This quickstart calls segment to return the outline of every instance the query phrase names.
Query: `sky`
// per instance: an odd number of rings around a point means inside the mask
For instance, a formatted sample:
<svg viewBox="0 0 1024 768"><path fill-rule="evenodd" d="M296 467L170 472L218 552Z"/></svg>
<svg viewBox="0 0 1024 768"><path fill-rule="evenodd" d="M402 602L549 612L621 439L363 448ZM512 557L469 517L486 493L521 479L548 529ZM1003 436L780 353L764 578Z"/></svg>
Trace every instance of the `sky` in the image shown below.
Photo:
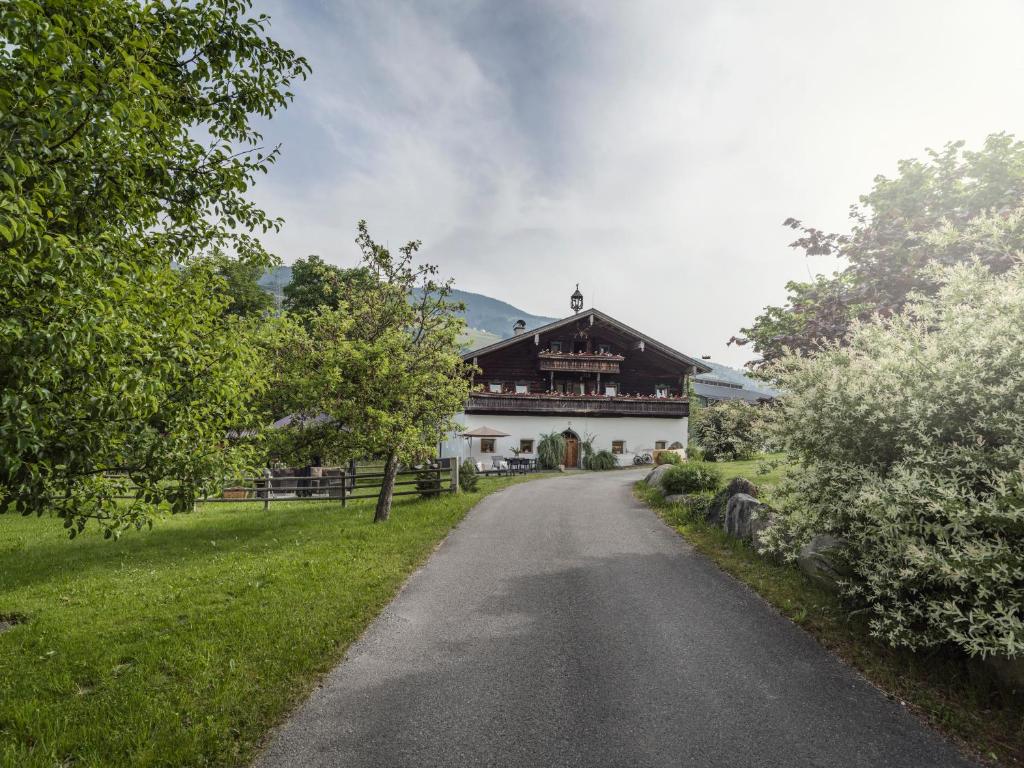
<svg viewBox="0 0 1024 768"><path fill-rule="evenodd" d="M847 231L849 208L879 174L895 175L897 161L960 138L977 147L990 132L1024 133L1024 45L1024 4L1018 0L842 2L835 0L739 2L559 0L535 1L254 0L255 9L272 15L271 36L307 58L313 74L295 87L294 103L262 127L267 145L281 144L281 159L253 190L253 198L286 225L267 242L286 264L312 253L344 267L356 263L355 222L365 218L375 239L395 247L415 238L424 242L420 255L465 290L488 294L536 315L569 315L569 297L578 282L586 302L685 353L736 366L753 357L751 348L726 345L764 306L785 301L785 282L836 269L836 262L791 250L792 231L780 225L790 215L827 231Z"/></svg>

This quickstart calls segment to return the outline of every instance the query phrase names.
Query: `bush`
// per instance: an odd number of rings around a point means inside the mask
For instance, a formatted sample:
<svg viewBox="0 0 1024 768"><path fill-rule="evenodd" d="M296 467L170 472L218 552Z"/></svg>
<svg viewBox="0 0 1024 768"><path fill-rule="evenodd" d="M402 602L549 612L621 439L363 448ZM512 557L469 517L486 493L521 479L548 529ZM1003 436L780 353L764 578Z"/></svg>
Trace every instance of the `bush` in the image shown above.
<svg viewBox="0 0 1024 768"><path fill-rule="evenodd" d="M537 447L538 461L541 467L545 469L555 469L564 462L565 451L566 447L564 439L560 433L552 432L541 436Z"/></svg>
<svg viewBox="0 0 1024 768"><path fill-rule="evenodd" d="M589 459L586 467L591 470L602 471L614 469L618 466L618 462L615 456L608 449L602 449L593 453Z"/></svg>
<svg viewBox="0 0 1024 768"><path fill-rule="evenodd" d="M477 490L479 482L479 477L476 465L472 460L466 459L461 464L459 468L459 485L461 490L465 492L473 492Z"/></svg>
<svg viewBox="0 0 1024 768"><path fill-rule="evenodd" d="M690 462L675 466L666 472L663 478L662 486L666 495L708 493L716 491L721 484L721 476L717 469L702 463Z"/></svg>
<svg viewBox="0 0 1024 768"><path fill-rule="evenodd" d="M765 445L762 412L762 407L739 400L731 400L701 408L691 421L693 437L703 450L703 458L707 461L732 461L752 458Z"/></svg>
<svg viewBox="0 0 1024 768"><path fill-rule="evenodd" d="M691 444L687 449L687 456L690 461L704 461L705 459L703 450L694 444Z"/></svg>
<svg viewBox="0 0 1024 768"><path fill-rule="evenodd" d="M416 489L422 497L431 497L439 495L442 490L442 481L440 477L440 472L437 466L431 464L427 464L417 468L416 475Z"/></svg>
<svg viewBox="0 0 1024 768"><path fill-rule="evenodd" d="M667 464L678 465L682 463L682 457L677 454L670 451L661 451L656 454L655 463L658 465Z"/></svg>
<svg viewBox="0 0 1024 768"><path fill-rule="evenodd" d="M705 513L714 501L714 493L705 491L706 492L693 493L685 495L680 501L676 502L683 511L686 520L695 521L704 519Z"/></svg>
<svg viewBox="0 0 1024 768"><path fill-rule="evenodd" d="M848 596L869 609L872 633L893 645L917 648L953 643L972 655L1024 656L1024 474L1021 470L1024 445L1024 265L997 278L978 265L933 271L942 286L934 297L914 300L903 312L884 320L854 325L844 347L827 346L813 358L788 356L771 369L786 392L778 407L778 438L797 461L797 468L778 488L780 507L775 524L762 538L763 547L792 560L814 534L829 533L850 542L854 573L846 589Z"/></svg>

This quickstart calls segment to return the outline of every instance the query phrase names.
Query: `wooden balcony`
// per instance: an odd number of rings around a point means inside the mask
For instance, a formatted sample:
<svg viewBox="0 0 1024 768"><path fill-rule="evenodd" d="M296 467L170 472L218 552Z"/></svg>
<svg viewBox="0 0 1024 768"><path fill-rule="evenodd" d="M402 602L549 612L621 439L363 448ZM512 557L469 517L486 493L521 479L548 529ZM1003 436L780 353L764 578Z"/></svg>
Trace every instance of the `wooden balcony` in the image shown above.
<svg viewBox="0 0 1024 768"><path fill-rule="evenodd" d="M574 354L558 352L544 351L538 354L541 371L608 373L616 374L620 372L619 364L625 359L620 355L596 353L592 354L582 353Z"/></svg>
<svg viewBox="0 0 1024 768"><path fill-rule="evenodd" d="M620 396L496 393L478 392L470 394L465 410L467 414L534 415L548 415L590 417L620 417L635 416L659 418L680 418L688 416L689 404L686 398L644 398Z"/></svg>

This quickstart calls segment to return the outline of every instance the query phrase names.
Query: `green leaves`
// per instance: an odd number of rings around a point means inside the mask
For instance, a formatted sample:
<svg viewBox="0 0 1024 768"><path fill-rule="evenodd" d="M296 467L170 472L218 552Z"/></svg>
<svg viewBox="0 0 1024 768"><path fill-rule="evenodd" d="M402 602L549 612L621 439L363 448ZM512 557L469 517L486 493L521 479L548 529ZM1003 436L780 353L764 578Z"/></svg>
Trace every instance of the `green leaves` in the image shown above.
<svg viewBox="0 0 1024 768"><path fill-rule="evenodd" d="M1024 248L1024 143L1004 133L990 135L980 151L965 150L963 141L948 143L941 151L927 150L927 160L902 160L896 178L876 177L872 190L851 210L852 230L849 235L827 234L790 217L783 223L801 234L791 245L809 255L832 255L844 258L848 266L829 276L818 275L811 283L789 282L786 306L769 307L729 343L751 343L764 360L755 364L759 368L789 351L816 354L823 342L844 342L854 320L867 320L877 313L884 317L899 311L914 294L932 294L939 288L928 267L933 261L943 265L965 264L975 259L998 275L1011 268Z"/></svg>
<svg viewBox="0 0 1024 768"><path fill-rule="evenodd" d="M765 448L764 416L766 412L763 408L738 400L726 401L700 408L691 418L692 437L702 450L707 461L731 461L748 459Z"/></svg>
<svg viewBox="0 0 1024 768"><path fill-rule="evenodd" d="M228 252L256 269L272 260L253 235L277 224L243 196L256 174L272 162L276 152L258 152L260 136L250 125L252 115L268 115L288 102L287 87L309 69L303 60L269 40L246 18L249 2L86 0L47 3L13 0L0 9L0 231L0 379L5 383L0 408L0 509L35 515L52 510L68 519L72 535L93 518L113 533L128 525L142 526L154 509L189 510L195 497L246 466L252 453L229 443L227 434L249 424L248 404L261 386L246 326L223 316L223 286L205 270L175 270L209 253ZM126 477L139 489L123 500Z"/></svg>
<svg viewBox="0 0 1024 768"><path fill-rule="evenodd" d="M846 346L829 345L814 358L787 356L770 369L786 391L777 408L776 434L799 465L779 489L779 512L764 544L790 559L817 533L830 533L849 541L855 555L855 576L848 588L849 597L871 609L873 633L889 643L914 648L953 643L971 655L1024 655L1024 363L1024 266L1019 264L998 277L981 264L931 269L929 276L938 286L933 295L912 300L902 313L870 323L854 323Z"/></svg>
<svg viewBox="0 0 1024 768"><path fill-rule="evenodd" d="M296 458L305 455L340 460L357 456L392 456L396 462L412 463L433 456L437 443L456 427L453 416L463 407L468 391L468 376L457 342L464 324L456 313L462 306L448 301L452 284L435 281L436 266L413 264L419 244L411 241L395 255L371 239L365 222L360 222L357 240L363 255L361 268L342 272L312 257L294 272L298 282L286 289L287 304L294 308L315 306L296 318L279 319L266 342L275 369L268 397L275 417L296 413L307 418L272 438L278 455Z"/></svg>

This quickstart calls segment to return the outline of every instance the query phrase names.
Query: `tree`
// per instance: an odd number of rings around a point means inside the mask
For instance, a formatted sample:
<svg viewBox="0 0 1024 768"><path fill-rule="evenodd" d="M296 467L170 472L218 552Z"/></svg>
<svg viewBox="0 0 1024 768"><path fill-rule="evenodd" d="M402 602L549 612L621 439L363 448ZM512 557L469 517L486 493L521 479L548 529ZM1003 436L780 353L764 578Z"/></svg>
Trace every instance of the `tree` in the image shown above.
<svg viewBox="0 0 1024 768"><path fill-rule="evenodd" d="M744 460L750 458L763 447L762 430L762 408L740 400L731 400L700 408L697 414L691 416L693 438L702 450L704 459L710 462Z"/></svg>
<svg viewBox="0 0 1024 768"><path fill-rule="evenodd" d="M363 257L359 275L337 299L337 305L320 304L300 321L280 320L270 345L274 369L272 391L279 407L299 416L304 428L275 439L299 441L308 451L311 445L325 457L382 456L386 463L374 521L388 520L399 465L429 459L439 442L456 427L453 415L463 407L468 393L468 375L457 340L465 322L457 315L463 305L448 301L452 281L438 282L436 266L412 264L420 243L411 241L395 255L371 239L365 221L360 221L356 241Z"/></svg>
<svg viewBox="0 0 1024 768"><path fill-rule="evenodd" d="M458 426L453 416L463 408L469 391L468 369L461 356L458 338L466 323L459 315L465 306L449 300L453 281L437 281L437 267L428 264L414 265L413 259L421 244L414 240L401 247L397 256L371 239L365 220L359 222L356 241L362 254L362 263L370 278L364 289L355 291L348 307L352 321L351 413L343 421L355 430L365 452L385 456L384 480L375 513L375 523L389 518L398 464L420 461L432 455L438 443Z"/></svg>
<svg viewBox="0 0 1024 768"><path fill-rule="evenodd" d="M243 261L221 257L215 263L215 275L223 281L223 290L230 301L225 309L225 313L245 317L251 316L262 317L270 313L275 307L274 297L259 286L259 281L265 270L260 264L249 261Z"/></svg>
<svg viewBox="0 0 1024 768"><path fill-rule="evenodd" d="M854 320L899 313L911 294L933 294L939 289L926 265L934 261L946 265L966 263L976 258L996 275L1006 271L1014 264L1014 254L1024 249L1024 232L1020 216L1024 202L1024 144L1005 134L990 135L979 152L965 150L963 142L948 143L942 151L927 150L928 160L902 160L896 179L877 176L872 190L851 209L852 229L850 235L828 234L790 217L783 224L800 232L800 237L790 245L808 255L832 255L842 257L849 266L830 276L817 276L812 282L791 282L785 307L770 306L729 343L750 344L763 360L752 364L757 369L782 356L786 348L813 354L823 341L843 342ZM948 230L972 230L976 241L947 240L947 248L935 248L935 237ZM999 237L981 244L996 228ZM1011 218L1015 226L1003 226L999 221Z"/></svg>
<svg viewBox="0 0 1024 768"><path fill-rule="evenodd" d="M1021 471L1024 433L1024 263L998 276L981 262L929 270L926 277L939 287L932 295L915 297L898 313L869 323L854 322L846 344L829 343L814 357L792 354L775 361L770 372L787 391L775 407L774 431L797 465L778 490L775 523L764 535L763 546L791 560L817 534L830 534L846 542L851 575L845 589L849 598L867 609L873 633L891 644L916 648L952 643L972 655L1024 656L1024 476Z"/></svg>
<svg viewBox="0 0 1024 768"><path fill-rule="evenodd" d="M11 0L0 8L0 252L0 509L29 514L55 510L74 534L91 518L100 520L110 535L131 522L141 526L150 510L167 503L174 511L189 509L196 495L247 466L248 456L225 439L231 429L247 426L248 407L259 385L241 322L223 315L226 304L209 267L179 270L204 255L222 251L247 264L271 263L257 236L280 225L245 197L254 177L275 161L277 150L263 151L252 117L269 117L290 100L289 85L308 71L305 61L266 37L267 16L248 17L248 0L160 0L143 4L130 0L67 0L41 4L27 0ZM121 506L114 499L121 481L109 473L129 478L141 488L131 503Z"/></svg>
<svg viewBox="0 0 1024 768"><path fill-rule="evenodd" d="M322 308L337 309L354 290L370 287L370 277L368 271L364 268L345 269L326 263L318 255L311 255L307 258L297 260L292 266L292 280L283 288L284 298L282 305L283 309L301 316L310 316Z"/></svg>

